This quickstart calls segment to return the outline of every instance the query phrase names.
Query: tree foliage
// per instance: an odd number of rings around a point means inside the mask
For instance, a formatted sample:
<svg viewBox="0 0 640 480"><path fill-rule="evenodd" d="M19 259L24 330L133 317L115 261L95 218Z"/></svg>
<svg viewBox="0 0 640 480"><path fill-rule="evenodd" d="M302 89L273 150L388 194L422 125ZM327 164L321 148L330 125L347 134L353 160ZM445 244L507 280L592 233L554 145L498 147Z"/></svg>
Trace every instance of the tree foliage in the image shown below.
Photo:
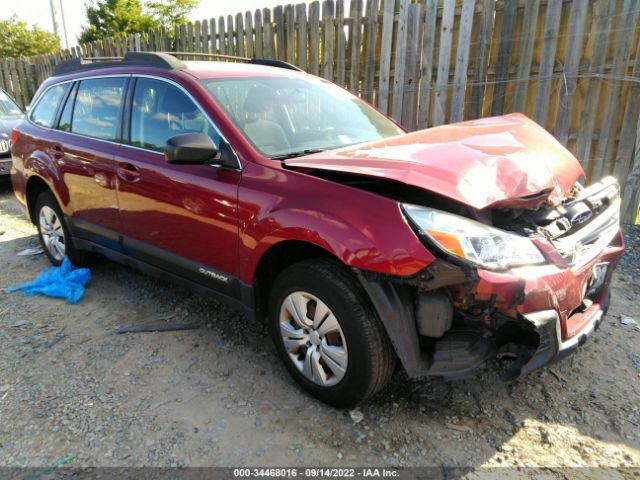
<svg viewBox="0 0 640 480"><path fill-rule="evenodd" d="M34 25L29 28L26 22L19 21L15 15L6 20L0 20L0 58L7 58L52 53L60 48L60 39L52 33L43 30Z"/></svg>
<svg viewBox="0 0 640 480"><path fill-rule="evenodd" d="M154 1L148 1L146 5L150 13L158 25L171 29L176 25L187 22L189 13L200 3L200 0L156 0Z"/></svg>
<svg viewBox="0 0 640 480"><path fill-rule="evenodd" d="M86 14L89 25L82 32L78 39L80 43L83 43L92 41L116 34L127 34L139 32L144 32L155 27L155 23L152 17L143 11L143 7L140 0L98 0L94 2L86 5Z"/></svg>
<svg viewBox="0 0 640 480"><path fill-rule="evenodd" d="M198 5L199 0L152 0L145 2L141 0L94 0L86 6L86 14L89 25L82 32L78 39L81 44L110 36L120 34L141 33L162 26L170 28L179 23L186 22L188 14Z"/></svg>

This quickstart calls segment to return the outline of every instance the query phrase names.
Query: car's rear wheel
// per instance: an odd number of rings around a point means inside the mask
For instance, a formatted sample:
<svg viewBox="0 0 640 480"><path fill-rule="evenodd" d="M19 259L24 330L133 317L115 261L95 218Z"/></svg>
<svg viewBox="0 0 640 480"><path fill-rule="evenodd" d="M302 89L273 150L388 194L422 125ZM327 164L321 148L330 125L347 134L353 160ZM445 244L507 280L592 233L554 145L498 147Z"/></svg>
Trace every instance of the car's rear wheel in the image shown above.
<svg viewBox="0 0 640 480"><path fill-rule="evenodd" d="M308 392L324 402L339 407L351 407L361 402L382 388L393 373L395 365L395 355L381 323L358 282L348 270L336 261L328 259L315 259L294 264L283 271L274 282L270 297L269 327L279 353L291 375Z"/></svg>
<svg viewBox="0 0 640 480"><path fill-rule="evenodd" d="M53 265L59 266L66 255L74 266L83 266L89 264L92 257L89 252L81 251L74 248L64 217L55 197L51 191L44 191L37 198L34 211L40 242L45 254Z"/></svg>

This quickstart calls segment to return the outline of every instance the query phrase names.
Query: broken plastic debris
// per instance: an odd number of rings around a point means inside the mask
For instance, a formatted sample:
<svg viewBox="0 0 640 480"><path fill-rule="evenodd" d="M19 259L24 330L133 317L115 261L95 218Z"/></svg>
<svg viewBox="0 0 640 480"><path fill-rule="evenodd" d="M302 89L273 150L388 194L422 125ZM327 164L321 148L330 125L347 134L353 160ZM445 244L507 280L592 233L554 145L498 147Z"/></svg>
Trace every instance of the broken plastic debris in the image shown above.
<svg viewBox="0 0 640 480"><path fill-rule="evenodd" d="M18 320L11 325L11 327L21 327L30 324L30 322L26 320Z"/></svg>
<svg viewBox="0 0 640 480"><path fill-rule="evenodd" d="M359 423L360 422L364 419L364 416L362 412L358 410L351 410L349 413L350 417L355 424Z"/></svg>
<svg viewBox="0 0 640 480"><path fill-rule="evenodd" d="M454 424L448 422L444 424L449 428L460 432L466 433L470 433L473 432L473 429L469 427L462 425Z"/></svg>
<svg viewBox="0 0 640 480"><path fill-rule="evenodd" d="M633 318L626 316L622 316L620 319L620 323L623 325L638 329L638 324Z"/></svg>
<svg viewBox="0 0 640 480"><path fill-rule="evenodd" d="M177 323L175 324L151 324L116 328L116 334L131 333L163 332L170 331L199 329L202 325L195 323L188 324L182 323Z"/></svg>
<svg viewBox="0 0 640 480"><path fill-rule="evenodd" d="M78 303L84 294L85 287L91 278L91 273L89 269L83 268L76 269L71 263L66 256L59 267L53 267L43 270L38 277L34 280L18 286L6 289L7 292L14 292L22 289L26 295L32 295L41 294L47 296L61 298L65 298L69 303L74 304Z"/></svg>
<svg viewBox="0 0 640 480"><path fill-rule="evenodd" d="M38 255L44 253L43 249L39 247L34 247L30 248L27 248L21 251L16 254L18 256L31 256Z"/></svg>

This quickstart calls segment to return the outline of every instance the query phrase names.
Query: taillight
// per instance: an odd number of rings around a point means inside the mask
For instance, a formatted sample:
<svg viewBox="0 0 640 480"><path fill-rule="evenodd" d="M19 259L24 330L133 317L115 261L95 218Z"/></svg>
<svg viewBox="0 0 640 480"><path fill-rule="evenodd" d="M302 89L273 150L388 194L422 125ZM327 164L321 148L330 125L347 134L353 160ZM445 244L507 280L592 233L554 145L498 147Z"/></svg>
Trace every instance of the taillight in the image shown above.
<svg viewBox="0 0 640 480"><path fill-rule="evenodd" d="M10 140L10 146L13 146L16 142L19 136L19 133L17 129L15 127L12 131L11 137Z"/></svg>

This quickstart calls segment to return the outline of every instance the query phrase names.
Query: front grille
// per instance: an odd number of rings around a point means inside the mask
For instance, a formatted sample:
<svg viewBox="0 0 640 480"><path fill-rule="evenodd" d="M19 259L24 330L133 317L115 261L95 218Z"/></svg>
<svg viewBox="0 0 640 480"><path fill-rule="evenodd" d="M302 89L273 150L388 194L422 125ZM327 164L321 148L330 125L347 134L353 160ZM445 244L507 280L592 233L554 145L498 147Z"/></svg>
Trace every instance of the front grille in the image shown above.
<svg viewBox="0 0 640 480"><path fill-rule="evenodd" d="M597 256L605 247L611 243L619 231L621 198L619 186L614 177L607 177L601 181L583 190L571 204L570 214L566 217L569 224L567 231L552 240L558 250L571 266L579 266L588 262ZM580 208L575 208L576 204Z"/></svg>
<svg viewBox="0 0 640 480"><path fill-rule="evenodd" d="M9 142L6 140L0 140L0 154L5 153L9 151Z"/></svg>

